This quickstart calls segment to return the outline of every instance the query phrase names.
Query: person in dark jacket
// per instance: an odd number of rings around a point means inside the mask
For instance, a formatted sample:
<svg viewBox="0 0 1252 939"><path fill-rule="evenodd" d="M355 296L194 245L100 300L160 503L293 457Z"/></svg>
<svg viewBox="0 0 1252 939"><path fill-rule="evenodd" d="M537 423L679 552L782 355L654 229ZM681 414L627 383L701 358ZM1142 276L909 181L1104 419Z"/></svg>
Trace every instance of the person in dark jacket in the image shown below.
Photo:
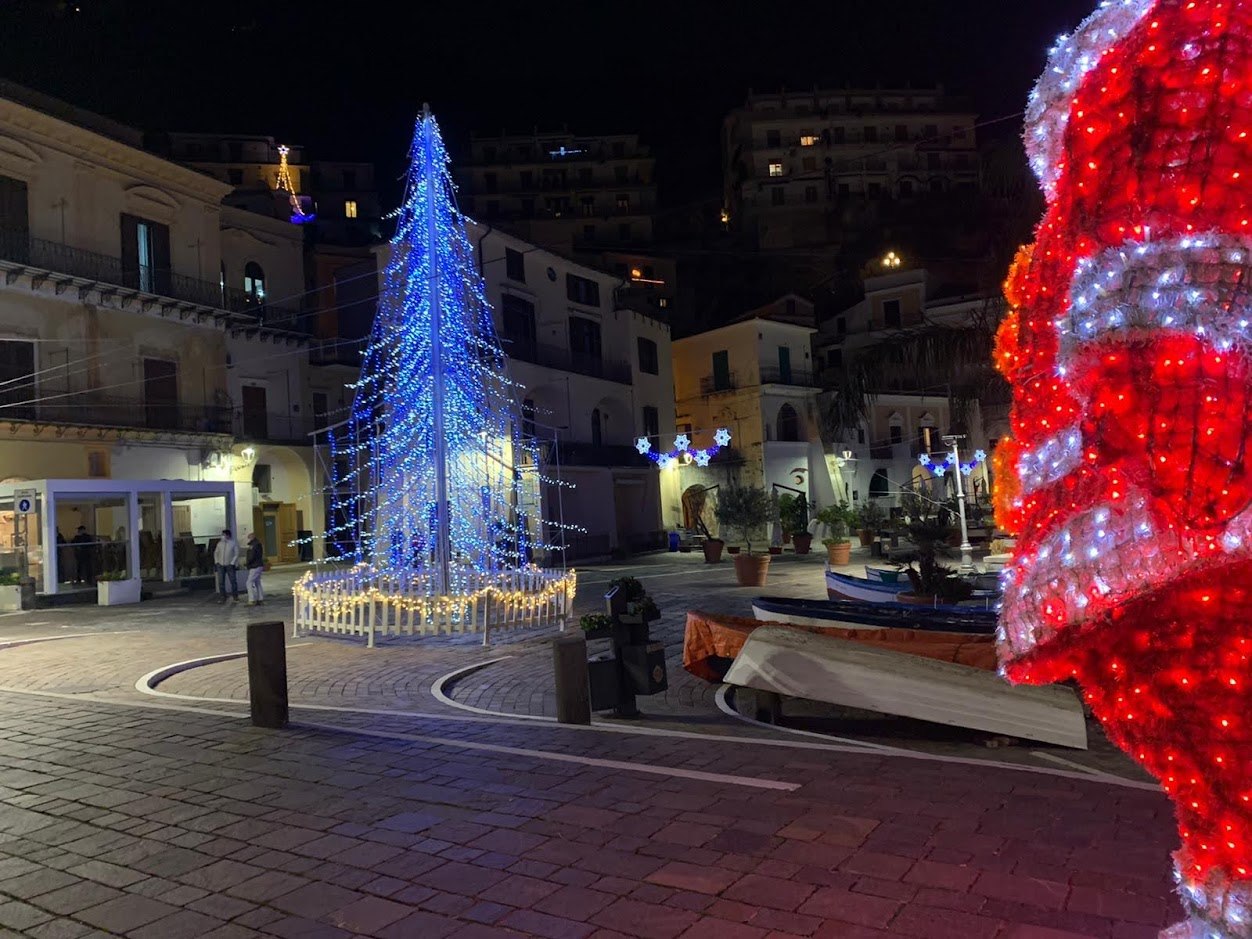
<svg viewBox="0 0 1252 939"><path fill-rule="evenodd" d="M261 580L265 564L263 547L255 532L250 533L246 550L245 565L247 570L246 585L248 596L248 606L259 605L263 602L263 590Z"/></svg>
<svg viewBox="0 0 1252 939"><path fill-rule="evenodd" d="M75 535L71 542L74 546L74 551L76 567L75 583L91 583L94 575L94 561L93 554L95 547L95 540L88 534L85 526L79 525Z"/></svg>

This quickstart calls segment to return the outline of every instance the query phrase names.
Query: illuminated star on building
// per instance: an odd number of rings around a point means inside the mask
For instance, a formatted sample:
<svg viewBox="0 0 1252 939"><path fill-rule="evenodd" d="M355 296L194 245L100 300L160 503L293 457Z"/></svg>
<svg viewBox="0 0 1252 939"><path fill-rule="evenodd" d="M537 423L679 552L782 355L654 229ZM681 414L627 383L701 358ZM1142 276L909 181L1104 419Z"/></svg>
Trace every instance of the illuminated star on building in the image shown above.
<svg viewBox="0 0 1252 939"><path fill-rule="evenodd" d="M690 439L688 435L684 433L676 436L674 440L674 449L681 452L688 449L690 445Z"/></svg>
<svg viewBox="0 0 1252 939"><path fill-rule="evenodd" d="M724 447L728 445L731 439L731 435L729 431L723 428L717 430L714 436L714 441L718 447Z"/></svg>
<svg viewBox="0 0 1252 939"><path fill-rule="evenodd" d="M642 455L648 454L651 449L651 444L647 437L639 437L636 442L635 447L638 453Z"/></svg>

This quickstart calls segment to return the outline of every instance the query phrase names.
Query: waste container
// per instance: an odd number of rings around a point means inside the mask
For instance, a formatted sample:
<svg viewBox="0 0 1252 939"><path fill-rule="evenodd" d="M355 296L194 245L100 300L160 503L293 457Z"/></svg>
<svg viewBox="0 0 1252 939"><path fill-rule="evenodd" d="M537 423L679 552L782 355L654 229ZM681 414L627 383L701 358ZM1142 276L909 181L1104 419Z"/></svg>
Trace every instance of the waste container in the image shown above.
<svg viewBox="0 0 1252 939"><path fill-rule="evenodd" d="M679 532L669 532L669 552L678 552L681 540Z"/></svg>

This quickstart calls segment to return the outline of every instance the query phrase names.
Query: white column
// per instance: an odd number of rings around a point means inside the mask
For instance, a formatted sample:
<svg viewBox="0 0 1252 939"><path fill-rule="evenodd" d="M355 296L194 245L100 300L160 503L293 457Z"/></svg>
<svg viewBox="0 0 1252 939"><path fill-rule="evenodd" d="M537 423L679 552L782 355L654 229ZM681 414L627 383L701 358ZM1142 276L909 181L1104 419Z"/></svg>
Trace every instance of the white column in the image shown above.
<svg viewBox="0 0 1252 939"><path fill-rule="evenodd" d="M48 594L58 593L59 581L59 546L57 540L56 514L55 509L56 498L54 492L45 486L42 494L41 513L40 517L42 528L41 539L44 546L44 557L43 574L44 584L43 591Z"/></svg>
<svg viewBox="0 0 1252 939"><path fill-rule="evenodd" d="M162 577L165 582L173 582L176 576L175 563L175 552L176 534L174 530L174 524L172 506L172 493L167 490L159 493L162 531Z"/></svg>
<svg viewBox="0 0 1252 939"><path fill-rule="evenodd" d="M138 492L133 489L128 493L128 525L127 529L130 578L141 580L139 540L140 513Z"/></svg>

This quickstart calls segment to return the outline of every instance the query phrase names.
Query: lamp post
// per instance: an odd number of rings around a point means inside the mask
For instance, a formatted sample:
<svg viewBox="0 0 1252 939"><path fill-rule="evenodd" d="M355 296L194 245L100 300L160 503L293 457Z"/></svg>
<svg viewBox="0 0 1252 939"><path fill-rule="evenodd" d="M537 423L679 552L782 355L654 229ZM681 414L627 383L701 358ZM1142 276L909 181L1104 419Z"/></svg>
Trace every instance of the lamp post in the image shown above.
<svg viewBox="0 0 1252 939"><path fill-rule="evenodd" d="M943 463L935 463L927 452L919 455L919 462L940 477L949 471L954 472L956 493L962 540L960 547L962 561L960 570L963 574L973 571L972 546L969 541L964 498L963 477L971 475L974 468L986 459L986 452L980 449L975 451L971 462L963 464L960 459L959 442L965 439L965 435L944 435L941 440L952 449L945 454Z"/></svg>

